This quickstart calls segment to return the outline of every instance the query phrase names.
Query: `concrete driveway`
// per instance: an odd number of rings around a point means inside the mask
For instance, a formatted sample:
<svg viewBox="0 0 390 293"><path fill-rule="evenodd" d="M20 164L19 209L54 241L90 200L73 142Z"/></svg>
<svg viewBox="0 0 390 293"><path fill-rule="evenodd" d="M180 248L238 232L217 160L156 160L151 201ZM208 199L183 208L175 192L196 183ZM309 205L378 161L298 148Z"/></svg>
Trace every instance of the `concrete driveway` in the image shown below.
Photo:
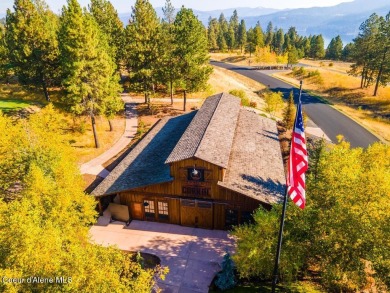
<svg viewBox="0 0 390 293"><path fill-rule="evenodd" d="M106 213L105 216L99 218L99 222L90 229L92 240L96 243L104 245L115 245L122 250L133 251L140 251L153 254L159 257L163 266L168 266L170 271L164 281L159 281L158 285L165 292L183 293L202 292L208 292L208 287L216 274L220 269L220 264L226 251L233 252L235 245L234 239L231 238L226 231L216 230L208 230L196 228L185 227L177 225L138 221L134 220L127 228L122 222L117 222L109 223L109 218Z"/></svg>

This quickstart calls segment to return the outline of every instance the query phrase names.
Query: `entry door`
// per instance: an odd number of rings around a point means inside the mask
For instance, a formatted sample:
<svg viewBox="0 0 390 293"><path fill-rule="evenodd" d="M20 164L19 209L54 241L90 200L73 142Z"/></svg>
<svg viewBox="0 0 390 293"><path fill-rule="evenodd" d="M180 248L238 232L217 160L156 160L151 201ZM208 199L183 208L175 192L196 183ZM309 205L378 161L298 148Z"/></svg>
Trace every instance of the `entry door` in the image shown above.
<svg viewBox="0 0 390 293"><path fill-rule="evenodd" d="M132 219L141 220L143 220L143 203L136 202L132 202L131 205L131 211Z"/></svg>

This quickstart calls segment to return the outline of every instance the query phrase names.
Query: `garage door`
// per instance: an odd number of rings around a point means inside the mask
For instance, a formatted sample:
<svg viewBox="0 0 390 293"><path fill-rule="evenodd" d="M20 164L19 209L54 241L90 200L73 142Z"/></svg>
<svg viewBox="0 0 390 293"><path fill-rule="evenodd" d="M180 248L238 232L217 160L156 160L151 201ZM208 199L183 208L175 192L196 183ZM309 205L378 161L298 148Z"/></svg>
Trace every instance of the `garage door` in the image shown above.
<svg viewBox="0 0 390 293"><path fill-rule="evenodd" d="M209 229L213 229L213 206L212 202L205 201L193 200L181 199L181 225L186 226L204 228Z"/></svg>

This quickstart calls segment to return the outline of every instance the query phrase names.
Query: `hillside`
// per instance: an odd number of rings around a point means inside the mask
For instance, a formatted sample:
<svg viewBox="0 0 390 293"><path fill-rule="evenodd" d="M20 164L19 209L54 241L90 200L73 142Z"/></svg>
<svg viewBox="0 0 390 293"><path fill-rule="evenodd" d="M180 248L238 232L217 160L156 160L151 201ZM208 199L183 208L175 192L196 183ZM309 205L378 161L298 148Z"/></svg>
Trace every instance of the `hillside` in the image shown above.
<svg viewBox="0 0 390 293"><path fill-rule="evenodd" d="M239 17L245 19L247 28L254 27L259 20L264 30L270 20L275 27L281 28L286 32L290 26L295 26L299 34L306 36L317 34L322 34L325 39L325 44L329 43L330 39L339 34L345 44L352 41L358 34L360 24L374 12L383 16L387 14L390 10L390 4L388 0L377 0L373 1L359 0L342 3L338 5L329 7L318 7L280 10L261 7L255 8L248 8L242 7L236 8L238 12ZM228 20L235 9L220 9L222 10L204 11L193 10L206 27L210 16L218 18L222 12ZM131 13L121 13L120 17L124 24L128 23ZM159 17L162 17L162 10L160 6L156 10Z"/></svg>

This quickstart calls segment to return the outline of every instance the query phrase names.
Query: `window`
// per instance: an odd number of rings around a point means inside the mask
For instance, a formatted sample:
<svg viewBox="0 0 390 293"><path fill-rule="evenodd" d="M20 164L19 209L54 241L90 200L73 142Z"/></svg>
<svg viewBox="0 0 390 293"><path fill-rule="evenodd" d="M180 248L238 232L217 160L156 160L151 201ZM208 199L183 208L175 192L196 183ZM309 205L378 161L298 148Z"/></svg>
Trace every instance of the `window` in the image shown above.
<svg viewBox="0 0 390 293"><path fill-rule="evenodd" d="M159 200L158 205L158 216L159 220L169 220L168 203L166 202L160 202Z"/></svg>
<svg viewBox="0 0 390 293"><path fill-rule="evenodd" d="M154 201L150 200L144 200L145 218L148 220L154 220L155 218L155 208Z"/></svg>
<svg viewBox="0 0 390 293"><path fill-rule="evenodd" d="M201 169L194 167L187 169L187 179L188 181L197 182L204 182L204 169Z"/></svg>

